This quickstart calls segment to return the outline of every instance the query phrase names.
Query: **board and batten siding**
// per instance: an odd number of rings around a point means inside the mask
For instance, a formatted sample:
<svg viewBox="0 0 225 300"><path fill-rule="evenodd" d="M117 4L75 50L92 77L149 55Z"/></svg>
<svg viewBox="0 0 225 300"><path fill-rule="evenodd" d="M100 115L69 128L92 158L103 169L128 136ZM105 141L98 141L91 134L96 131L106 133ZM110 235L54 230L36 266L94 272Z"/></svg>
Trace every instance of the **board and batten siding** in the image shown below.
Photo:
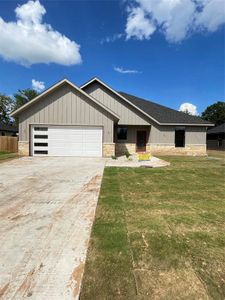
<svg viewBox="0 0 225 300"><path fill-rule="evenodd" d="M175 141L175 128L180 126L159 126L155 124L154 126L151 126L150 139L150 143L155 144L167 144L174 145ZM182 126L185 127L185 144L188 145L206 145L206 127L188 126Z"/></svg>
<svg viewBox="0 0 225 300"><path fill-rule="evenodd" d="M149 121L150 121L146 116L133 107L133 106L126 102L118 96L99 83L98 82L94 82L89 85L85 87L84 86L84 91L89 94L117 114L120 118L119 122L117 123L120 125L150 125Z"/></svg>
<svg viewBox="0 0 225 300"><path fill-rule="evenodd" d="M32 124L61 125L95 126L103 126L103 143L113 143L113 117L106 111L77 90L74 89L67 84L64 84L53 91L48 95L45 96L22 112L19 116L19 141L29 141L29 126Z"/></svg>

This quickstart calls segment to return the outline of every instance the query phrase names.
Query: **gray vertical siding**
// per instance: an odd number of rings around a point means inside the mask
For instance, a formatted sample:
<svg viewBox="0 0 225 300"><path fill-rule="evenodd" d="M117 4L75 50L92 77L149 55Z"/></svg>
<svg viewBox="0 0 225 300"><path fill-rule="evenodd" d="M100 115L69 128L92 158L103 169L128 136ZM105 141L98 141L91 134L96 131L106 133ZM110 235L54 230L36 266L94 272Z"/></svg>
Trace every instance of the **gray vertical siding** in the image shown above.
<svg viewBox="0 0 225 300"><path fill-rule="evenodd" d="M205 145L206 143L206 127L186 126L186 144L191 145L193 144L198 145Z"/></svg>
<svg viewBox="0 0 225 300"><path fill-rule="evenodd" d="M159 144L169 144L173 145L175 142L175 130L176 126L160 126L155 124L154 126L151 126L150 141L150 143ZM206 143L206 127L190 126L185 126L185 144L188 145L205 145Z"/></svg>
<svg viewBox="0 0 225 300"><path fill-rule="evenodd" d="M134 125L149 125L149 118L148 118L132 106L128 104L123 100L119 97L103 86L96 82L93 82L93 83L84 88L84 91L92 96L109 108L113 111L120 117L119 124Z"/></svg>
<svg viewBox="0 0 225 300"><path fill-rule="evenodd" d="M150 139L150 143L157 144L174 144L175 136L175 127L171 126L160 126L155 124L154 126L151 126Z"/></svg>
<svg viewBox="0 0 225 300"><path fill-rule="evenodd" d="M20 114L19 119L19 141L29 141L29 125L32 124L73 125L102 126L104 127L103 136L103 141L107 143L113 142L113 117L107 112L93 102L87 97L65 83L64 85L59 87L50 94L44 97Z"/></svg>

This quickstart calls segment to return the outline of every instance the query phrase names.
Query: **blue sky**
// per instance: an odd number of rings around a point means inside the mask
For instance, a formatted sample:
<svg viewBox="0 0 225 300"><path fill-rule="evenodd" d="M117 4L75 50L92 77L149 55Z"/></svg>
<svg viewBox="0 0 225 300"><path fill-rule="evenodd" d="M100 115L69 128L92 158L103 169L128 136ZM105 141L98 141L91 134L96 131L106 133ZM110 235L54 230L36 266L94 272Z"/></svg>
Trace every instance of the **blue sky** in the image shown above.
<svg viewBox="0 0 225 300"><path fill-rule="evenodd" d="M0 32L0 92L11 95L19 89L31 87L31 79L44 82L46 88L65 77L76 84L80 85L95 75L117 90L127 92L159 103L177 109L183 102L188 102L197 106L198 112L202 112L208 105L225 98L224 83L224 57L225 53L224 42L224 29L225 17L221 15L217 25L212 23L209 16L196 19L191 24L187 24L192 30L177 31L180 23L170 24L162 17L154 7L144 7L145 3L141 6L141 2L146 0L122 1L40 1L39 6L34 9L34 18L30 21L30 14L26 15L23 5L28 1L0 1L0 17L6 26L5 33L2 37ZM46 36L46 44L50 50L43 50L40 45L35 47L35 33L33 33L34 44L30 45L20 37L19 31L15 31L15 35L7 30L16 30L16 19L15 10L19 4L21 9L16 13L27 27L42 24L50 24L53 31L57 31L69 39L67 47L60 46ZM27 54L31 53L30 61L24 61L22 57ZM150 8L155 16L155 20L150 19L148 12ZM15 28L8 28L8 22L14 22ZM221 5L221 0L205 0L209 1L215 1ZM182 0L189 5L192 0ZM56 59L51 63L51 54ZM127 73L119 73L115 68L123 71ZM201 22L201 30L196 26ZM46 10L40 13L40 7ZM164 24L168 24L166 28L162 29ZM24 55L24 47L28 51ZM193 10L189 13L193 15ZM76 48L78 44L81 48ZM211 18L215 19L215 15Z"/></svg>

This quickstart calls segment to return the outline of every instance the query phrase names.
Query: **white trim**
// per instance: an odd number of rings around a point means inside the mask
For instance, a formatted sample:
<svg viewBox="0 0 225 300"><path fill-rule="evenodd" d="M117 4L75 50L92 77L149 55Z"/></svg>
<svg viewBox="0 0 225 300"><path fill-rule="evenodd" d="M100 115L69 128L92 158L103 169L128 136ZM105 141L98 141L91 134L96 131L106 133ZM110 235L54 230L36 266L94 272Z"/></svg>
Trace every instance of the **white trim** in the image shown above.
<svg viewBox="0 0 225 300"><path fill-rule="evenodd" d="M99 78L95 77L93 78L81 86L79 87L82 89L86 87L88 85L95 81L99 82L101 84L112 92L138 110L149 118L153 120L155 122L160 125L166 125L173 126L171 125L178 126L182 125L189 126L203 126L201 127L210 126L214 126L214 124L196 124L178 123L161 123L145 112L139 108L131 102L126 98L124 97L113 89L100 80Z"/></svg>
<svg viewBox="0 0 225 300"><path fill-rule="evenodd" d="M91 100L96 104L108 112L117 119L120 117L111 110L96 99L91 96L75 85L67 79L63 79L39 95L16 110L9 115L12 116L12 117L16 115L20 112L24 110L26 108L30 106L41 98L49 93L56 88L64 83L66 83L73 87L73 88L81 93Z"/></svg>
<svg viewBox="0 0 225 300"><path fill-rule="evenodd" d="M160 123L160 125L175 126L198 126L203 127L214 126L214 124L201 124L193 123L195 124L181 123Z"/></svg>

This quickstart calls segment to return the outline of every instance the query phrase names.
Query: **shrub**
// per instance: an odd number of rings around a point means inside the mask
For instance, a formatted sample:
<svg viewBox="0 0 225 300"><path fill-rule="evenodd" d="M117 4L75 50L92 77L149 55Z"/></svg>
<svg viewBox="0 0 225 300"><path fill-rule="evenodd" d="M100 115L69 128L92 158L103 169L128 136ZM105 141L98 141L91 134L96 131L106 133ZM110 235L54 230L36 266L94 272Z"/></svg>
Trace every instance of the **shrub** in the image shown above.
<svg viewBox="0 0 225 300"><path fill-rule="evenodd" d="M116 160L118 158L114 155L110 157L113 159Z"/></svg>
<svg viewBox="0 0 225 300"><path fill-rule="evenodd" d="M128 159L131 155L128 150L125 152L126 159L127 157Z"/></svg>

